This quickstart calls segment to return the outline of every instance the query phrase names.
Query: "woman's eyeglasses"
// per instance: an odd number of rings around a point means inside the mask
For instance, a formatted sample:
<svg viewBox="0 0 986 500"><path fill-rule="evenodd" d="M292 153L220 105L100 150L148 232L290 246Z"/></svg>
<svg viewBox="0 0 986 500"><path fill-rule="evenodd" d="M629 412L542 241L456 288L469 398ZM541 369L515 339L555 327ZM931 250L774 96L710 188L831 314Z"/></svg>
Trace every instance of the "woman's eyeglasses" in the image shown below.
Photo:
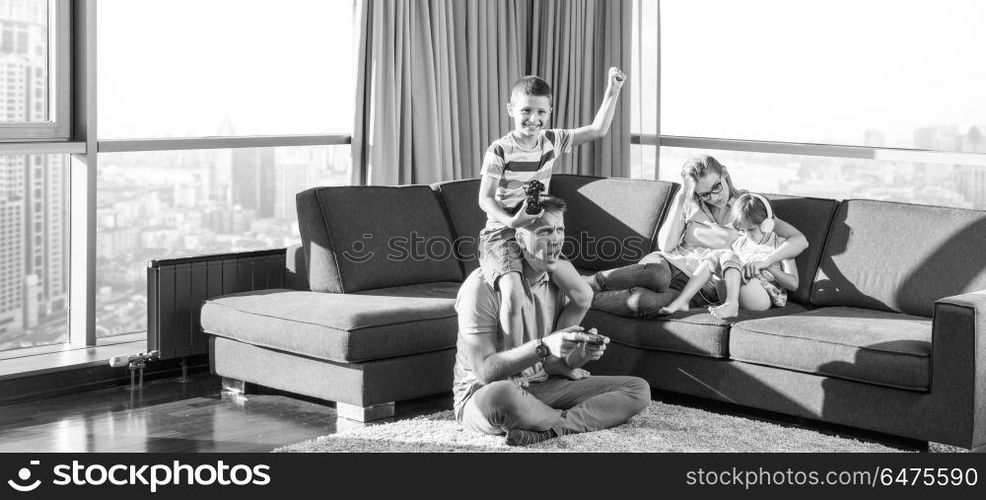
<svg viewBox="0 0 986 500"><path fill-rule="evenodd" d="M723 188L721 180L712 187L710 191L702 193L695 192L695 196L701 201L706 201L711 198L712 194L717 194L721 192Z"/></svg>

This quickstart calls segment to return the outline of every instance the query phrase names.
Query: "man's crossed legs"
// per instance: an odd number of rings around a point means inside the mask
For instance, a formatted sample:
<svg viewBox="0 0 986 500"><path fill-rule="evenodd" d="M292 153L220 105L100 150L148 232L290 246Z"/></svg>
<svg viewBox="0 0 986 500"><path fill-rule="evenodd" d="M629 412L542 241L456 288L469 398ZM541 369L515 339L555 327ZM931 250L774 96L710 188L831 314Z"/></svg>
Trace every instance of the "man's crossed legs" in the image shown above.
<svg viewBox="0 0 986 500"><path fill-rule="evenodd" d="M462 424L465 428L486 434L507 435L506 442L511 445L524 445L567 434L594 431L609 428L623 423L646 408L650 402L650 386L642 378L627 376L591 376L577 381L555 376L524 388L510 381L498 381L480 388L465 404L462 414Z"/></svg>

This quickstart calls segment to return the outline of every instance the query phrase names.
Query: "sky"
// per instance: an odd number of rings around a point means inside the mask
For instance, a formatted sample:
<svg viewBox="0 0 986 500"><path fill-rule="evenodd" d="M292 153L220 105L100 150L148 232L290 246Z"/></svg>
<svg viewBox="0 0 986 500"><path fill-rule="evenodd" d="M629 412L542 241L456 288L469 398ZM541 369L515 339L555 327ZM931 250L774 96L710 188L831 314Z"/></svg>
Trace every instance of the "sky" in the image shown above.
<svg viewBox="0 0 986 500"><path fill-rule="evenodd" d="M239 135L349 133L352 127L353 85L353 0L100 0L97 12L98 118L99 138L116 138L215 135L224 116L228 115Z"/></svg>
<svg viewBox="0 0 986 500"><path fill-rule="evenodd" d="M888 146L896 139L911 139L914 127L957 124L964 133L972 124L986 125L986 4L980 0L784 0L663 0L661 4L662 82L662 134L788 140L801 137L809 142L833 138L851 142L861 141L864 129L877 129L887 134Z"/></svg>
<svg viewBox="0 0 986 500"><path fill-rule="evenodd" d="M957 125L963 133L969 126L986 124L986 2L979 0L662 0L661 5L661 130L662 134L807 142L860 143L867 128L885 132L888 145L907 146L918 126ZM101 138L215 135L224 115L229 117L239 134L349 133L353 122L353 0L101 0L98 8L99 126ZM635 74L645 96L656 96L656 72L647 67ZM645 102L643 123L653 123L653 106ZM653 11L654 0L643 0L645 14Z"/></svg>

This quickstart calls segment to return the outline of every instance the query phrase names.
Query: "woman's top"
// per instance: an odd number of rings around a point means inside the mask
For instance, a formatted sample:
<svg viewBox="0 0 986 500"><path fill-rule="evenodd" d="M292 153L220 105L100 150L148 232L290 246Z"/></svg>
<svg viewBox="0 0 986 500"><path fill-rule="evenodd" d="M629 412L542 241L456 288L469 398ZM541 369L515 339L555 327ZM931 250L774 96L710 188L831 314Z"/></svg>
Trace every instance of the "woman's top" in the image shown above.
<svg viewBox="0 0 986 500"><path fill-rule="evenodd" d="M730 227L732 220L732 206L733 198L720 210L718 218L713 215L705 203L698 203L698 207L693 207L684 218L684 227L676 247L668 251L662 251L661 255L673 266L690 276L696 271L703 258L709 251L714 249L729 248L731 243L738 237L738 233ZM720 231L724 229L731 233L730 241L718 242L709 233L713 231Z"/></svg>

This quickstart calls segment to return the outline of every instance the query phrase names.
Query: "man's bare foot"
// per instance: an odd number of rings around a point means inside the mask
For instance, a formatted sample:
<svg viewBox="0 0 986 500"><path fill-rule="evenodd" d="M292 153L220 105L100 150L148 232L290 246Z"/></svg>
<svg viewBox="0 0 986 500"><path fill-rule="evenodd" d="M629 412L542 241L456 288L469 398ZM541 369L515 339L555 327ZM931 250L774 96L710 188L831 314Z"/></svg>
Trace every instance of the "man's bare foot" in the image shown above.
<svg viewBox="0 0 986 500"><path fill-rule="evenodd" d="M658 310L657 315L669 315L679 311L687 311L689 308L687 303L685 304L673 302Z"/></svg>
<svg viewBox="0 0 986 500"><path fill-rule="evenodd" d="M735 319L738 315L738 304L728 302L718 306L710 306L709 311L712 315L724 321Z"/></svg>

